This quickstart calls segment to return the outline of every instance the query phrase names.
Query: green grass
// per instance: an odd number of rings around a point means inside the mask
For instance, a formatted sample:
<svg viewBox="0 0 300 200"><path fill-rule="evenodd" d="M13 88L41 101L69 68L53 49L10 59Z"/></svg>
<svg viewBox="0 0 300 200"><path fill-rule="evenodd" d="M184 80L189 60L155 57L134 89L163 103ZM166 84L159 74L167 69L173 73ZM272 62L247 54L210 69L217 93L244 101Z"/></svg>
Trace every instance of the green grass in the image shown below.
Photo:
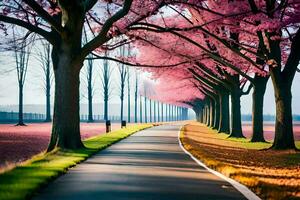
<svg viewBox="0 0 300 200"><path fill-rule="evenodd" d="M297 148L300 149L300 141L296 141L295 143Z"/></svg>
<svg viewBox="0 0 300 200"><path fill-rule="evenodd" d="M270 142L250 142L250 139L244 138L240 138L228 137L228 134L222 133L218 133L217 131L213 130L214 134L215 132L215 137L229 141L233 142L235 147L243 148L248 149L255 149L257 150L262 149L266 149L271 147L272 143Z"/></svg>
<svg viewBox="0 0 300 200"><path fill-rule="evenodd" d="M240 138L228 137L228 134L224 133L219 133L215 130L210 128L208 132L209 133L214 133L217 138L226 140L234 142L236 142L236 147L250 149L255 149L257 150L270 148L272 145L273 141L261 142L251 142L250 139L244 138ZM300 141L295 141L295 144L298 149L300 149Z"/></svg>
<svg viewBox="0 0 300 200"><path fill-rule="evenodd" d="M82 149L71 151L66 151L58 150L45 154L40 154L25 162L11 170L0 175L0 199L6 200L19 199L28 199L40 188L46 185L50 181L67 171L68 169L85 160L92 155L118 141L136 132L152 126L152 124L144 124L140 125L133 125L126 128L111 132L111 133L87 139L84 142L86 149Z"/></svg>

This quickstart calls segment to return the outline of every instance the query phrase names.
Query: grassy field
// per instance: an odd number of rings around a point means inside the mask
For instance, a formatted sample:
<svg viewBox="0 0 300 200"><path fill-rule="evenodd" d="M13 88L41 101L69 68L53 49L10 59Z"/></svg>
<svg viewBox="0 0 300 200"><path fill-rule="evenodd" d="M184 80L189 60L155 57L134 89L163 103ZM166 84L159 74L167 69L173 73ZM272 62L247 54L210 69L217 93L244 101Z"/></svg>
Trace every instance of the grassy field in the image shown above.
<svg viewBox="0 0 300 200"><path fill-rule="evenodd" d="M265 150L271 146L271 143L252 143L247 139L236 139L228 138L228 134L221 134L205 126L195 122L193 122L183 127L181 134L181 140L185 148L202 161L209 167L218 171L240 182L245 185L257 194L263 199L300 199L300 153L294 150L284 151ZM298 140L296 144L299 149L300 147L300 143Z"/></svg>
<svg viewBox="0 0 300 200"><path fill-rule="evenodd" d="M74 151L65 151L57 150L53 152L40 154L21 164L15 168L0 175L0 199L6 200L17 199L28 199L40 188L46 185L50 181L64 173L70 168L83 161L97 152L122 139L136 132L152 126L152 124L144 124L140 125L131 125L126 128L111 132L111 133L87 139L83 142L87 149L82 149Z"/></svg>

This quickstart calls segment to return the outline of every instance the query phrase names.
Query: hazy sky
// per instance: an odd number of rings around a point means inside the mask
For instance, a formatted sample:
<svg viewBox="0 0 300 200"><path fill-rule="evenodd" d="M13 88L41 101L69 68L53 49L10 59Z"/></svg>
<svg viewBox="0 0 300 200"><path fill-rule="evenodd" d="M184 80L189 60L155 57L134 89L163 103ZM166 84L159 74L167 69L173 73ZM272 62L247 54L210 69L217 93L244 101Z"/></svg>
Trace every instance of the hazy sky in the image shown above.
<svg viewBox="0 0 300 200"><path fill-rule="evenodd" d="M28 70L28 72L24 90L24 104L44 104L45 100L43 88L43 73L41 68L36 60L33 54ZM14 70L9 73L1 73L0 78L0 105L10 105L18 103L18 93L16 71ZM273 90L271 80L269 80L267 89L265 97L264 110L265 114L275 114L275 107ZM300 84L300 73L297 73L293 84L293 114L300 114L300 92L298 88ZM97 74L95 78L95 90L94 103L102 103L100 75L101 71L99 70L102 65L102 61L96 61L95 66L95 73ZM117 65L110 61L110 64L113 69L113 78L112 83L113 91L111 101L111 103L118 103L119 99L118 95L119 89L118 82L119 84ZM12 54L8 55L9 54L0 53L0 71L6 70L13 69L15 64L12 58ZM247 114L251 113L251 94L242 97L242 104L241 109L243 114ZM85 87L84 79L82 79L81 84L82 92ZM83 96L81 99L81 103L85 103L86 100ZM134 85L132 80L132 97L134 90ZM132 78L134 78L134 72L132 72ZM84 78L84 73L82 73L82 78Z"/></svg>

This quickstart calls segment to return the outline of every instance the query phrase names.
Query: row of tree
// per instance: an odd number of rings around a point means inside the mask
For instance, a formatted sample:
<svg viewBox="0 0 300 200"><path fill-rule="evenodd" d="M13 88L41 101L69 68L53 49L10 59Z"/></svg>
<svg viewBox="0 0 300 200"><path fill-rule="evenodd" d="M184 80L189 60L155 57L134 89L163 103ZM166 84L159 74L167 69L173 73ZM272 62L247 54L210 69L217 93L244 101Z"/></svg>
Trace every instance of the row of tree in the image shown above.
<svg viewBox="0 0 300 200"><path fill-rule="evenodd" d="M181 107L166 104L165 109L165 121L164 119L163 112L164 104L159 102L153 101L149 98L150 104L150 112L148 117L147 114L147 97L140 96L139 86L138 82L139 78L139 72L135 69L134 98L134 122L138 123L138 96L142 100L144 97L145 111L144 121L142 118L143 114L142 107L140 107L140 122L154 122L171 121L187 119L187 110ZM13 45L11 50L13 50L15 58L19 92L19 119L17 125L21 126L25 125L23 118L23 101L24 85L30 58L30 55L35 53L32 49L34 44L28 45L28 39L22 39L20 44L14 31L12 41ZM50 44L42 40L41 43L35 45L39 47L36 54L37 58L40 63L43 74L43 79L46 103L46 115L45 122L51 122L51 89L52 81L51 56L50 58L51 50ZM119 82L120 112L120 120L124 121L124 103L125 89L127 84L127 103L128 107L127 114L127 122L131 122L131 90L130 68L123 64L118 65L118 72L120 80ZM113 68L109 64L107 59L104 59L101 69L101 74L102 93L104 105L104 116L103 120L109 120L109 102L112 92L111 81ZM95 64L93 59L88 59L86 65L85 70L87 94L88 106L88 122L93 122L93 107L94 85L94 78ZM122 46L120 54L124 56L125 52L125 46ZM145 91L150 90L144 85L143 90ZM89 58L93 58L93 55L89 55ZM142 106L142 102L140 102L140 106ZM152 111L154 112L152 116Z"/></svg>
<svg viewBox="0 0 300 200"><path fill-rule="evenodd" d="M241 119L240 99L242 95L247 95L253 88L252 99L252 122L253 132L251 142L264 142L263 127L263 106L266 84L271 76L274 91L276 107L275 137L272 149L294 149L293 124L291 102L292 98L291 89L292 83L299 64L300 56L297 52L300 50L300 33L298 21L299 17L299 6L295 1L288 5L286 1L279 2L273 1L261 3L250 1L224 2L220 4L210 0L204 10L193 7L188 9L191 17L179 15L178 20L174 24L174 17L166 17L150 22L143 22L131 28L130 37L139 37L136 41L139 50L143 57L138 58L139 63L145 65L162 66L165 62L176 67L162 68L150 68L146 69L159 79L163 79L167 77L173 81L187 80L191 83L184 81L181 87L186 89L186 85L194 89L189 91L200 91L198 96L194 95L193 99L182 99L183 102L189 105L195 110L198 120L222 132L228 133L230 137L243 137ZM173 88L172 93L177 88ZM231 108L229 112L229 103Z"/></svg>
<svg viewBox="0 0 300 200"><path fill-rule="evenodd" d="M85 59L93 52L97 59L104 58L108 59L104 52L118 48L129 43L135 42L135 47L139 49L141 59L118 57L109 59L130 65L145 67L159 78L165 75L179 86L178 81L185 84L180 87L189 89L180 91L181 95L169 95L170 102L180 102L194 107L195 102L201 101L204 106L210 113L209 121L221 124L226 120L222 107L226 108L227 94L231 96L232 112L230 136L242 137L240 114L240 96L246 94L253 88L255 98L253 114L253 130L261 130L262 124L261 116L262 106L261 100L264 94L265 83L270 75L274 87L276 106L276 115L274 149L284 149L295 148L292 128L291 87L300 59L300 31L299 27L300 15L299 3L295 1L256 1L252 0L232 1L194 1L178 0L174 1L156 0L132 0L100 2L94 0L52 1L16 0L14 1L1 1L0 6L0 21L4 23L0 27L4 33L9 33L10 24L21 26L30 32L38 34L48 41L53 46L52 55L55 83L55 94L53 127L51 140L48 150L51 150L57 146L63 148L81 148L83 145L80 139L79 118L79 74ZM83 29L89 30L90 39L86 42L82 42ZM175 93L179 89L175 87L170 93ZM164 16L164 9L170 11ZM216 116L220 116L221 120L215 120ZM214 114L219 111L222 115ZM194 108L200 112L205 111ZM220 109L211 109L218 108L221 103Z"/></svg>

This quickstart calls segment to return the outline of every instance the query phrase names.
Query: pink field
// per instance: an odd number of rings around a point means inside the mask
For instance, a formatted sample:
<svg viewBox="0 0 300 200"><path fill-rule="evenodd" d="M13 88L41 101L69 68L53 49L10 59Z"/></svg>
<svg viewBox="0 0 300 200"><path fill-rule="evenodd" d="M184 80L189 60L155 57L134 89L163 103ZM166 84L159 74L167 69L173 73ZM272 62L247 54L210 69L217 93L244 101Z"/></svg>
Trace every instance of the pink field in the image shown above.
<svg viewBox="0 0 300 200"><path fill-rule="evenodd" d="M0 169L8 165L23 161L30 158L34 155L38 154L46 149L50 138L51 128L51 123L35 123L31 124L26 124L29 126L14 126L14 124L0 124ZM103 134L105 132L105 128L104 123L81 123L81 135L82 139L97 135ZM112 124L112 131L117 129L121 126L118 124Z"/></svg>
<svg viewBox="0 0 300 200"><path fill-rule="evenodd" d="M266 140L273 140L274 138L274 131L275 127L274 123L265 123L264 126L264 135ZM247 138L251 138L252 132L252 128L251 123L244 123L243 126L243 133ZM294 125L294 136L295 140L300 141L300 123L298 122L297 121Z"/></svg>

